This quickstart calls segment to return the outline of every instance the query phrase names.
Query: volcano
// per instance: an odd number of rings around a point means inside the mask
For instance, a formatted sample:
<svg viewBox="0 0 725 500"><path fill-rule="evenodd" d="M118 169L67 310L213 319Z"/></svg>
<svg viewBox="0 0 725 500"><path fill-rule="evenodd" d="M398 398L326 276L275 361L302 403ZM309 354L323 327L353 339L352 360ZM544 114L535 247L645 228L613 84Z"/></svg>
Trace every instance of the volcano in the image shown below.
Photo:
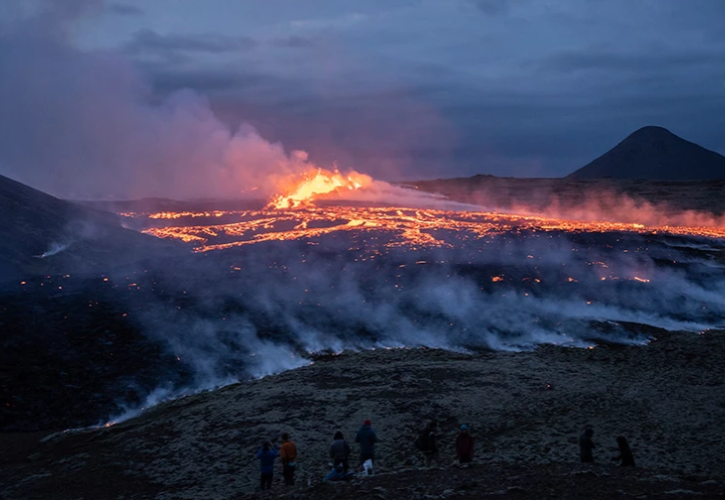
<svg viewBox="0 0 725 500"><path fill-rule="evenodd" d="M681 180L708 180L725 178L725 157L679 137L665 128L654 126L648 126L635 131L611 150L566 177L574 180L607 178L624 179Z"/></svg>

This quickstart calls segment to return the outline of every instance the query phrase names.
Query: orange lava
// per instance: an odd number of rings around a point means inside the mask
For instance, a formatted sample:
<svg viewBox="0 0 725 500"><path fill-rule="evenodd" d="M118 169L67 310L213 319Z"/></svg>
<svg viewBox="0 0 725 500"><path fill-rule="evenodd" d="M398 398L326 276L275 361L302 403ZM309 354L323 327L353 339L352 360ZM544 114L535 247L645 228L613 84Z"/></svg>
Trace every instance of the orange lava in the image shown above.
<svg viewBox="0 0 725 500"><path fill-rule="evenodd" d="M476 240L512 232L547 233L551 232L596 233L620 232L650 235L672 235L711 238L725 238L725 228L713 227L653 226L625 223L577 221L486 212L465 212L406 208L332 206L289 209L280 208L251 211L222 212L226 215L238 217L238 222L204 225L159 227L147 229L142 232L162 238L178 239L192 244L197 253L271 241L314 240L324 235L336 233L358 234L363 238L373 233L385 235L385 247L405 247L411 249L431 247L453 247L452 234L458 239ZM133 217L160 218L159 214L134 214ZM197 215L187 212L185 217L202 217L207 214ZM165 213L163 218L170 219L177 218ZM209 218L219 217L215 211ZM606 268L605 263L595 263Z"/></svg>
<svg viewBox="0 0 725 500"><path fill-rule="evenodd" d="M275 196L269 204L267 208L286 209L308 205L319 197L333 192L337 193L359 189L371 185L373 181L371 177L353 171L346 175L341 174L337 169L332 171L321 169L306 172L301 179L297 178L286 183L281 190L282 194Z"/></svg>

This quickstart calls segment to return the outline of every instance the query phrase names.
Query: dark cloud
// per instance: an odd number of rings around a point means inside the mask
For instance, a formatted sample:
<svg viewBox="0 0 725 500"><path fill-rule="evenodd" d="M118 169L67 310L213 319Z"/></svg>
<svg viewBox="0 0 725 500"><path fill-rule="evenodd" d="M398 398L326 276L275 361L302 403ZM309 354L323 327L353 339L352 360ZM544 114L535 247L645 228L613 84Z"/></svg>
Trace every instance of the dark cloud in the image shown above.
<svg viewBox="0 0 725 500"><path fill-rule="evenodd" d="M675 71L689 67L702 66L712 66L725 68L725 59L720 51L706 49L698 51L653 53L649 52L619 53L615 52L591 50L571 51L558 53L541 60L525 62L523 66L534 66L546 70L565 72L588 70L639 72L656 70Z"/></svg>
<svg viewBox="0 0 725 500"><path fill-rule="evenodd" d="M255 40L249 37L231 37L213 34L187 35L171 34L163 35L149 29L145 29L137 32L131 41L124 45L124 51L130 55L139 56L158 56L166 58L192 53L220 54L251 50L258 44Z"/></svg>
<svg viewBox="0 0 725 500"><path fill-rule="evenodd" d="M294 35L274 40L273 44L278 47L287 48L308 48L313 47L318 44L318 40L314 38L310 37L306 37Z"/></svg>
<svg viewBox="0 0 725 500"><path fill-rule="evenodd" d="M495 16L504 15L509 12L510 5L513 0L472 0L475 6L479 9L485 14L489 16Z"/></svg>
<svg viewBox="0 0 725 500"><path fill-rule="evenodd" d="M144 15L144 11L135 5L119 3L112 3L107 6L107 11L113 14L125 16L140 16Z"/></svg>

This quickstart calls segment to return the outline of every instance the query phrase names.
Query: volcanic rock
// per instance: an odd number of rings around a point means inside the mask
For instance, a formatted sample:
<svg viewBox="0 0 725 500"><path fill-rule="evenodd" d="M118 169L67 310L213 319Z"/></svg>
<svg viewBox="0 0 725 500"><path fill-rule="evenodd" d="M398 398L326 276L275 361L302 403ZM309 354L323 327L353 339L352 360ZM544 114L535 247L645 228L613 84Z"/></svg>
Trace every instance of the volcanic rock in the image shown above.
<svg viewBox="0 0 725 500"><path fill-rule="evenodd" d="M109 268L150 256L155 252L168 252L172 247L169 243L121 227L118 216L110 213L96 210L54 197L0 175L0 269L0 283L25 278L34 275L87 272Z"/></svg>
<svg viewBox="0 0 725 500"><path fill-rule="evenodd" d="M60 434L40 444L41 435L31 436L22 444L15 435L0 434L0 465L5 482L0 481L0 496L19 499L214 498L235 500L271 497L254 493L258 480L258 462L254 456L261 440L273 440L282 432L289 431L299 448L297 486L285 489L276 476L272 494L288 493L286 498L327 499L395 498L399 499L442 498L473 499L492 493L520 498L616 498L621 490L632 496L657 495L685 490L706 495L720 494L725 465L720 448L711 444L721 442L725 391L725 338L720 330L701 334L662 334L648 346L603 346L590 350L545 346L533 352L506 352L466 354L426 349L379 350L338 355L295 370L162 404L139 418L94 431ZM356 428L369 417L380 438L375 466L381 473L342 484L321 483L328 467L328 447L337 429L353 444ZM404 466L420 426L431 418L438 418L442 468L424 469ZM476 457L470 468L452 467L455 436L462 422L468 424L476 439ZM580 466L577 447L567 441L589 423L595 427L596 463ZM618 467L610 460L617 452L615 439L620 433L629 437L639 467ZM691 482L692 471L700 469L718 483ZM543 380L556 382L558 391L539 391ZM556 458L546 458L543 447L558 451ZM27 462L27 455L41 453L39 460ZM677 446L677 453L660 453L669 446ZM596 474L571 474L582 469ZM549 437L554 430L561 435L554 439Z"/></svg>
<svg viewBox="0 0 725 500"><path fill-rule="evenodd" d="M590 163L569 175L566 179L596 179L600 178L674 180L708 180L725 178L725 157L679 137L662 127L648 126L635 131L612 149Z"/></svg>

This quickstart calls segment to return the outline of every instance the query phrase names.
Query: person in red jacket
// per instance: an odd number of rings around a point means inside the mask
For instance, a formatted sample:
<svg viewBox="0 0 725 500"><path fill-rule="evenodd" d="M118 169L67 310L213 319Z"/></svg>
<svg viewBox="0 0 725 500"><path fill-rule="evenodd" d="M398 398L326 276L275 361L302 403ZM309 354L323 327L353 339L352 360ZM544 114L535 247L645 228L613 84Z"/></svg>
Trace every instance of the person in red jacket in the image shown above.
<svg viewBox="0 0 725 500"><path fill-rule="evenodd" d="M297 449L295 443L290 438L289 433L284 433L281 435L283 442L280 449L280 455L283 468L283 475L285 484L289 486L294 485L294 474L296 465Z"/></svg>
<svg viewBox="0 0 725 500"><path fill-rule="evenodd" d="M467 425L461 425L460 432L456 438L455 444L457 460L461 463L469 463L472 461L474 452L474 438L470 434Z"/></svg>

